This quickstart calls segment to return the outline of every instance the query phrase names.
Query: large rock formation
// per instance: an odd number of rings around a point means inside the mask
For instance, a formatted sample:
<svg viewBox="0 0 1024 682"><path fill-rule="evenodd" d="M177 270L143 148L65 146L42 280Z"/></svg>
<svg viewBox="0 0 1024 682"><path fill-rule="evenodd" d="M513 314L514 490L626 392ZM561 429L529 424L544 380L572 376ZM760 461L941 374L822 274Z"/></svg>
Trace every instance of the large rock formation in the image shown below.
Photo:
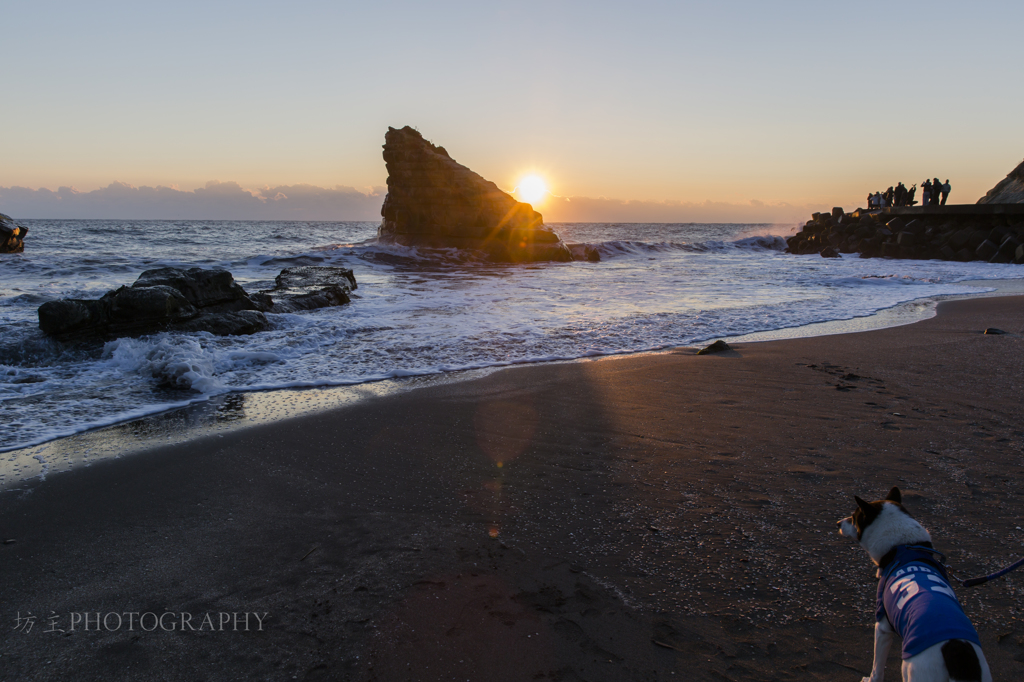
<svg viewBox="0 0 1024 682"><path fill-rule="evenodd" d="M249 296L226 270L161 268L143 272L133 284L109 292L97 300L64 299L45 303L38 309L39 325L43 332L62 340L101 339L140 335L164 331L197 332L203 331L219 335L251 334L271 328L264 312L293 312L349 303L349 291L357 286L351 270L333 267L285 269L277 278L274 289Z"/></svg>
<svg viewBox="0 0 1024 682"><path fill-rule="evenodd" d="M385 140L383 155L388 172L388 192L383 205L379 236L383 239L407 245L477 249L486 252L492 260L504 262L549 261L570 261L572 257L568 249L551 229L543 225L543 217L528 204L519 202L476 173L454 161L444 148L431 144L417 131L407 126L399 130L389 127Z"/></svg>
<svg viewBox="0 0 1024 682"><path fill-rule="evenodd" d="M1024 162L1022 162L984 196L976 203L981 204L1017 204L1024 203Z"/></svg>
<svg viewBox="0 0 1024 682"><path fill-rule="evenodd" d="M23 240L29 229L16 224L12 218L4 214L0 214L0 253L18 253L24 251L24 245Z"/></svg>

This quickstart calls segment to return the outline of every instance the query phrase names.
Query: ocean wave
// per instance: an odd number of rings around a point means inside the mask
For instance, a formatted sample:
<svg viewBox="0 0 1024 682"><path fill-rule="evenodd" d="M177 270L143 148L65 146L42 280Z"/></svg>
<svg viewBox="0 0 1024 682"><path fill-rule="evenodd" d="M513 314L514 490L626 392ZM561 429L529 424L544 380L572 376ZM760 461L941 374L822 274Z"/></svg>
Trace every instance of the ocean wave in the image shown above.
<svg viewBox="0 0 1024 682"><path fill-rule="evenodd" d="M775 235L750 236L736 241L720 240L710 240L691 242L649 242L629 240L612 240L588 245L596 248L603 258L614 258L620 256L650 255L677 252L698 253L723 252L735 249L754 251L768 251L783 252L786 247L785 238Z"/></svg>
<svg viewBox="0 0 1024 682"><path fill-rule="evenodd" d="M787 247L787 245L784 237L776 235L761 235L759 236L753 236L737 240L731 243L737 248L768 251L784 252Z"/></svg>
<svg viewBox="0 0 1024 682"><path fill-rule="evenodd" d="M355 259L361 262L376 266L395 267L414 267L429 266L458 267L482 264L494 265L485 252L469 249L416 246L409 246L373 239L362 243L340 247L333 252L334 258Z"/></svg>
<svg viewBox="0 0 1024 682"><path fill-rule="evenodd" d="M376 266L393 267L500 265L490 261L486 252L470 249L408 246L371 238L362 242L319 247L315 250L283 256L262 256L248 260L247 267L278 268L329 263L358 261ZM750 236L735 240L720 240L712 239L688 242L666 241L616 240L594 242L565 242L571 246L594 247L604 259L626 256L650 256L660 254L726 252L732 250L783 252L787 247L784 237L767 234Z"/></svg>
<svg viewBox="0 0 1024 682"><path fill-rule="evenodd" d="M169 388L193 390L201 394L212 395L230 390L216 378L217 355L208 344L204 344L202 335L188 336L162 334L155 337L123 338L104 344L103 357L107 365L127 373L133 373L154 378L158 385Z"/></svg>

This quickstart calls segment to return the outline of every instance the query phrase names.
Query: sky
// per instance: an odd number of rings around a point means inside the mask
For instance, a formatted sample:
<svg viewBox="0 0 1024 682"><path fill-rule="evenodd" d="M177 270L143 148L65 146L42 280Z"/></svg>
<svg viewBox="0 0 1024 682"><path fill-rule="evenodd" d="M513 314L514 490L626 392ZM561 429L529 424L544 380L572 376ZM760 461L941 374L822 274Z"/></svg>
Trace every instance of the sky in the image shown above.
<svg viewBox="0 0 1024 682"><path fill-rule="evenodd" d="M0 1L0 25L4 26L4 67L0 71L0 211L21 217L230 218L378 219L386 178L380 147L388 126L412 125L466 166L510 191L527 172L544 176L553 195L537 206L548 220L789 221L831 206L857 207L868 192L936 176L952 181L951 203L973 203L1024 158L1024 90L1019 83L1019 37L1024 26L1024 2L1010 2L648 2L386 2L32 2Z"/></svg>

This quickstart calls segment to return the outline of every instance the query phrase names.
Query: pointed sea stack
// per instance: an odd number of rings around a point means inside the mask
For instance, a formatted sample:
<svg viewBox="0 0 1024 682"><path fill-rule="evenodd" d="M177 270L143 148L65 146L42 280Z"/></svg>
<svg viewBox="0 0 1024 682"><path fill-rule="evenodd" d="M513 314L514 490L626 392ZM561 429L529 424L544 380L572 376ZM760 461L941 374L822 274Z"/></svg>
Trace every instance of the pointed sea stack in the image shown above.
<svg viewBox="0 0 1024 682"><path fill-rule="evenodd" d="M542 216L529 204L518 202L491 182L453 160L444 148L431 144L417 131L407 126L401 129L389 128L386 134L383 155L388 172L388 192L383 205L379 236L384 240L411 246L476 249L485 252L492 260L501 262L572 261L571 253L555 232L544 225Z"/></svg>

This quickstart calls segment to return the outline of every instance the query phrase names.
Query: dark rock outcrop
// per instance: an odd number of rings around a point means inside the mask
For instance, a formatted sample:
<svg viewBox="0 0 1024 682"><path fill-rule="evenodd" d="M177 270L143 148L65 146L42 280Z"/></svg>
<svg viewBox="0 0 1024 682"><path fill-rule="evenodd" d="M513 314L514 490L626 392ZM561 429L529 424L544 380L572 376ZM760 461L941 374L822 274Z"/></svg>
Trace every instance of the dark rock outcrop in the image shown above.
<svg viewBox="0 0 1024 682"><path fill-rule="evenodd" d="M234 282L232 274L226 270L194 268L188 270L167 267L144 271L130 287L135 288L147 288L161 286L169 287L177 291L194 307L210 313L233 312L244 310L257 310L258 306L252 301L241 286Z"/></svg>
<svg viewBox="0 0 1024 682"><path fill-rule="evenodd" d="M123 286L106 294L98 300L65 299L44 303L38 310L40 328L45 333L60 339L107 338L138 335L163 331L207 331L220 335L249 334L270 328L269 322L227 271L219 270L161 268L144 272L132 286Z"/></svg>
<svg viewBox="0 0 1024 682"><path fill-rule="evenodd" d="M1008 174L1006 178L1001 181L990 190L976 203L981 204L1017 204L1024 203L1024 160L1017 167Z"/></svg>
<svg viewBox="0 0 1024 682"><path fill-rule="evenodd" d="M491 182L453 160L444 148L431 144L417 131L407 126L401 129L390 128L386 134L383 154L388 173L388 192L382 208L383 219L379 229L381 239L412 246L469 248L486 252L491 260L502 262L572 261L571 253L555 232L544 225L542 217L530 204L518 202Z"/></svg>
<svg viewBox="0 0 1024 682"><path fill-rule="evenodd" d="M353 271L345 268L328 266L304 266L284 269L275 279L275 287L251 296L264 312L282 313L302 311L346 304L350 302L349 293L357 287Z"/></svg>
<svg viewBox="0 0 1024 682"><path fill-rule="evenodd" d="M815 213L798 233L787 239L787 252L797 254L819 254L826 257L857 253L863 258L874 257L970 261L981 260L996 263L1024 263L1024 206L995 206L959 205L951 206L899 208L870 211L859 209L849 214L837 207L830 213Z"/></svg>
<svg viewBox="0 0 1024 682"><path fill-rule="evenodd" d="M703 355L731 351L732 349L727 343L721 340L718 340L713 343L698 351L696 355Z"/></svg>
<svg viewBox="0 0 1024 682"><path fill-rule="evenodd" d="M266 330L271 327L262 311L242 310L236 312L214 313L203 313L193 318L173 325L173 330L180 332L207 332L218 336L241 335L247 335Z"/></svg>
<svg viewBox="0 0 1024 682"><path fill-rule="evenodd" d="M217 335L239 335L255 333L271 328L264 312L293 312L349 303L348 292L356 286L352 270L326 267L285 269L277 278L275 289L250 296L233 279L232 274L224 270L161 268L143 272L135 283L109 292L97 300L64 299L45 303L38 309L39 325L43 332L62 340L98 338L103 339L154 333L162 331L207 332Z"/></svg>
<svg viewBox="0 0 1024 682"><path fill-rule="evenodd" d="M24 238L28 232L28 228L16 224L12 218L4 214L0 214L0 253L19 253L24 251Z"/></svg>

